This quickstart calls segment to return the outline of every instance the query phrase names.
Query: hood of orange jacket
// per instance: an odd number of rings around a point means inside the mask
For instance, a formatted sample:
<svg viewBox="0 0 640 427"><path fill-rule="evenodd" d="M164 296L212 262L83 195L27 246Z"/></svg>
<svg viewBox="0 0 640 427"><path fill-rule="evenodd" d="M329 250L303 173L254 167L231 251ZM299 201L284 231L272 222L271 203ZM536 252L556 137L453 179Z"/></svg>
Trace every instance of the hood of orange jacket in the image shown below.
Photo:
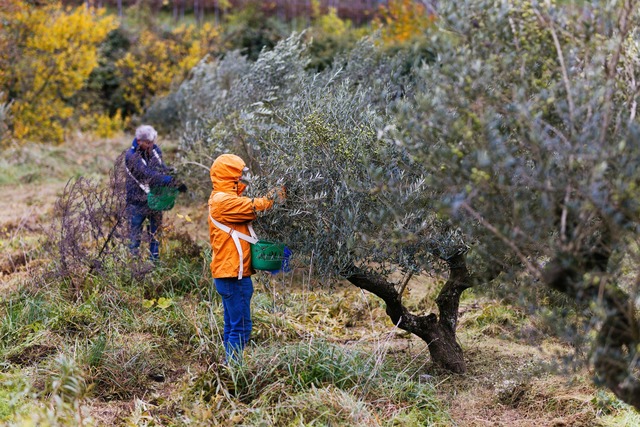
<svg viewBox="0 0 640 427"><path fill-rule="evenodd" d="M210 175L214 191L229 193L240 195L244 192L247 186L239 181L246 167L245 163L239 156L231 154L222 154L213 163L210 169Z"/></svg>
<svg viewBox="0 0 640 427"><path fill-rule="evenodd" d="M256 217L256 212L266 210L272 207L273 202L269 197L253 198L241 196L247 186L239 181L247 164L239 157L232 154L223 154L216 159L211 166L210 173L213 188L209 200L209 227L212 252L211 272L214 278L237 278L241 261L243 266L243 277L247 277L254 273L251 267L250 243L241 239L242 261L240 258L240 254L230 234L225 232L216 226L211 220L212 218L238 232L250 236L249 225Z"/></svg>

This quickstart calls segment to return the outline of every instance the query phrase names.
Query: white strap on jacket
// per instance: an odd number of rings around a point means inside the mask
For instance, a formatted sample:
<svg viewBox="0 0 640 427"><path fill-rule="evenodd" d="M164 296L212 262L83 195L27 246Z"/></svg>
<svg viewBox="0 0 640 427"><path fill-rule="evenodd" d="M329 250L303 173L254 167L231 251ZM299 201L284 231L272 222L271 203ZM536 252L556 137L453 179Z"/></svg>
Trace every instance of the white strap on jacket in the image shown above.
<svg viewBox="0 0 640 427"><path fill-rule="evenodd" d="M155 147L151 148L155 158L156 158L160 164L163 164L163 162L157 151ZM136 150L136 146L132 144L132 147L131 147L134 151ZM141 159L146 166L147 164L145 160L141 158ZM155 142L154 145L155 146Z"/></svg>
<svg viewBox="0 0 640 427"><path fill-rule="evenodd" d="M239 265L238 280L242 279L243 276L244 260L243 261L244 256L240 240L241 239L250 243L254 244L258 242L258 238L254 231L251 223L248 224L248 228L250 233L250 236L240 232L216 220L210 215L208 216L214 225L226 233L230 235L233 240L239 255Z"/></svg>
<svg viewBox="0 0 640 427"><path fill-rule="evenodd" d="M154 147L152 151L154 155L154 156L162 166L163 163L162 160L157 151Z"/></svg>
<svg viewBox="0 0 640 427"><path fill-rule="evenodd" d="M125 163L125 169L128 174L138 185L146 194L149 194L150 192L150 188L148 184L143 184L138 181L133 175Z"/></svg>
<svg viewBox="0 0 640 427"><path fill-rule="evenodd" d="M147 184L143 184L137 180L126 165L126 159L125 161L125 169L128 174L138 185L146 194L150 194L150 186ZM162 160L155 148L152 151L154 155L160 164L163 164ZM141 157L140 160L145 164L143 165L147 166L147 162ZM134 145L131 147L135 149Z"/></svg>

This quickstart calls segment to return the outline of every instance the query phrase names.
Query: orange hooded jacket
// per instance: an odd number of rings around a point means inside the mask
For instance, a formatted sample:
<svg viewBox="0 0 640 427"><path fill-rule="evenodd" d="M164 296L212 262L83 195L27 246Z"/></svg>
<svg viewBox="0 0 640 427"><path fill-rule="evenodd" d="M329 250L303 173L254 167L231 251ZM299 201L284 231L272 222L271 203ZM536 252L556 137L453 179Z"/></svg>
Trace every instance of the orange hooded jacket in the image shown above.
<svg viewBox="0 0 640 427"><path fill-rule="evenodd" d="M238 232L249 235L249 223L256 218L256 212L267 210L273 206L273 201L269 198L251 198L241 196L247 186L239 181L246 163L238 156L231 154L223 154L214 161L210 170L210 175L213 187L208 203L210 217ZM212 254L211 270L213 278L237 278L240 265L239 254L231 235L217 227L209 217L208 221ZM243 255L243 277L247 277L256 272L251 267L250 243L240 239Z"/></svg>

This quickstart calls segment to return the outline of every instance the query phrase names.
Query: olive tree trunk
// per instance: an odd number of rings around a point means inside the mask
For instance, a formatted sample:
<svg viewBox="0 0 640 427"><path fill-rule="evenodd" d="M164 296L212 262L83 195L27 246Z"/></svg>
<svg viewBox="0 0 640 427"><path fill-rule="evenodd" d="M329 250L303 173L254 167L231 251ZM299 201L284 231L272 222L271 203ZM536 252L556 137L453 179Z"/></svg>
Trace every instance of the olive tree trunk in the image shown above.
<svg viewBox="0 0 640 427"><path fill-rule="evenodd" d="M438 365L445 369L455 373L464 373L466 369L463 351L456 339L456 331L459 303L462 292L472 286L471 279L466 263L465 254L458 254L446 260L449 270L449 278L441 290L436 300L439 311L439 315L432 313L425 316L419 316L411 313L402 303L402 296L394 285L381 276L370 273L358 272L349 275L346 279L355 286L372 293L384 300L386 304L386 312L397 327L418 336L426 342L433 361Z"/></svg>

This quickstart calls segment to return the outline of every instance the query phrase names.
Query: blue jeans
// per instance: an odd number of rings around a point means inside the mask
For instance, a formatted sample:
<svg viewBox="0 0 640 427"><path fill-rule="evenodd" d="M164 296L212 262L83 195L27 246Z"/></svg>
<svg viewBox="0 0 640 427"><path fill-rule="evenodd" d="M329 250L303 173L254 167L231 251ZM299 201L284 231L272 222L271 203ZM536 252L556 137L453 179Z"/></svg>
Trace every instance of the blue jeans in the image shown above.
<svg viewBox="0 0 640 427"><path fill-rule="evenodd" d="M147 231L146 233L149 243L150 259L156 261L159 257L159 247L158 232L162 224L162 212L150 210L148 207L131 205L128 207L129 213L130 235L130 243L129 248L132 254L137 255L140 247L144 221L148 219Z"/></svg>
<svg viewBox="0 0 640 427"><path fill-rule="evenodd" d="M224 317L224 323L223 340L227 361L234 360L239 361L242 357L242 353L245 346L249 340L252 329L252 325L250 304L254 289L251 277L246 277L239 280L236 278L215 278L214 282L217 291L222 298Z"/></svg>

